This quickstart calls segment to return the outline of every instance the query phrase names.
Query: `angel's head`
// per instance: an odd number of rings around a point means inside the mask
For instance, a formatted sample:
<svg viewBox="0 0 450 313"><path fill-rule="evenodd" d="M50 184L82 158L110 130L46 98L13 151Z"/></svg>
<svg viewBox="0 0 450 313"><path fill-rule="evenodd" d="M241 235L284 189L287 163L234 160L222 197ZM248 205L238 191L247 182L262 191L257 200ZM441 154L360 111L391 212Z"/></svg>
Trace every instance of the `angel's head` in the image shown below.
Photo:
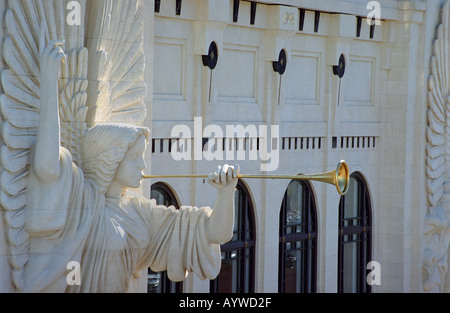
<svg viewBox="0 0 450 313"><path fill-rule="evenodd" d="M141 185L142 173L146 166L143 156L149 139L150 134L149 129L126 124L100 124L88 130L82 146L82 166L85 178L95 184L101 193L105 193L113 182L126 187L137 188Z"/></svg>

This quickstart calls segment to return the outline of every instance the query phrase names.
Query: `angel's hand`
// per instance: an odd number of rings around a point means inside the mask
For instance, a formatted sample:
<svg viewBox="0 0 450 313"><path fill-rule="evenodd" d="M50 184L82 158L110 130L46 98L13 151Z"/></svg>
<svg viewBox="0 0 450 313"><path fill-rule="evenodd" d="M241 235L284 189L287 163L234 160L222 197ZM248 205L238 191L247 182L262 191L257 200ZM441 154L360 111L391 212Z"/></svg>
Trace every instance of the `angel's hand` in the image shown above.
<svg viewBox="0 0 450 313"><path fill-rule="evenodd" d="M57 40L49 41L51 42L46 46L45 32L41 31L40 39L39 42L40 62L41 82L47 82L50 84L54 84L59 78L61 66L61 60L64 64L66 56L61 46L66 42L63 40Z"/></svg>
<svg viewBox="0 0 450 313"><path fill-rule="evenodd" d="M220 190L228 187L234 191L236 187L238 179L239 173L239 166L231 166L226 164L223 166L219 166L217 171L209 175L208 181L211 185Z"/></svg>

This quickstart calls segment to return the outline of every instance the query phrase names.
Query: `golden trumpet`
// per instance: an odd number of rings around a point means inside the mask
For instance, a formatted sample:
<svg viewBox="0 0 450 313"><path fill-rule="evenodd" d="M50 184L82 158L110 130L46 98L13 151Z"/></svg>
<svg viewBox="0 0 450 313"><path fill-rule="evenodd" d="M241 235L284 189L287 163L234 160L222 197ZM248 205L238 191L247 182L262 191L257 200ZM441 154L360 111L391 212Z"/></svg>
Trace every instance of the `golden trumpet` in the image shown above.
<svg viewBox="0 0 450 313"><path fill-rule="evenodd" d="M336 169L336 170L328 172L316 174L304 175L251 175L241 174L236 178L249 179L279 179L302 180L309 180L323 182L334 185L336 188L339 194L343 196L347 193L349 188L350 174L348 164L344 161L340 161ZM186 175L147 175L143 176L143 179L170 178L202 178L204 179L209 177L209 175L197 174L190 174Z"/></svg>

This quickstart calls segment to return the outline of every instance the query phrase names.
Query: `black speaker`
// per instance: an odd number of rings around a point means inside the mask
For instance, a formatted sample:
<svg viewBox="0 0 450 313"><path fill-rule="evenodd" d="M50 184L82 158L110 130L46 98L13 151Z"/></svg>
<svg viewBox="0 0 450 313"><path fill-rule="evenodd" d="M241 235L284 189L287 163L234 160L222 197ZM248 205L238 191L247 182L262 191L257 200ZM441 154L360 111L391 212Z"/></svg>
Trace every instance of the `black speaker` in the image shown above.
<svg viewBox="0 0 450 313"><path fill-rule="evenodd" d="M280 52L278 61L277 62L273 62L273 70L281 75L283 75L285 72L287 65L287 58L286 53L284 49L283 48Z"/></svg>
<svg viewBox="0 0 450 313"><path fill-rule="evenodd" d="M212 42L209 48L208 55L204 55L202 56L203 64L204 66L209 67L212 71L217 66L219 54L218 56L218 49L216 44L214 43L216 42Z"/></svg>

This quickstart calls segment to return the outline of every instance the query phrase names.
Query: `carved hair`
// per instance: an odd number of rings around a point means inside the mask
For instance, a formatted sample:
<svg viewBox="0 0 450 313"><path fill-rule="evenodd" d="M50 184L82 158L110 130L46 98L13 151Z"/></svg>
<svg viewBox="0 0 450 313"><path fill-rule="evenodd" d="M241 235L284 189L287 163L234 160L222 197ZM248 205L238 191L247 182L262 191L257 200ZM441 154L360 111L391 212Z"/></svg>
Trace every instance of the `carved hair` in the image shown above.
<svg viewBox="0 0 450 313"><path fill-rule="evenodd" d="M85 178L95 185L101 193L106 193L115 176L117 170L120 163L129 149L136 141L143 134L148 142L150 134L149 129L126 124L100 124L88 130L82 145L82 166Z"/></svg>

